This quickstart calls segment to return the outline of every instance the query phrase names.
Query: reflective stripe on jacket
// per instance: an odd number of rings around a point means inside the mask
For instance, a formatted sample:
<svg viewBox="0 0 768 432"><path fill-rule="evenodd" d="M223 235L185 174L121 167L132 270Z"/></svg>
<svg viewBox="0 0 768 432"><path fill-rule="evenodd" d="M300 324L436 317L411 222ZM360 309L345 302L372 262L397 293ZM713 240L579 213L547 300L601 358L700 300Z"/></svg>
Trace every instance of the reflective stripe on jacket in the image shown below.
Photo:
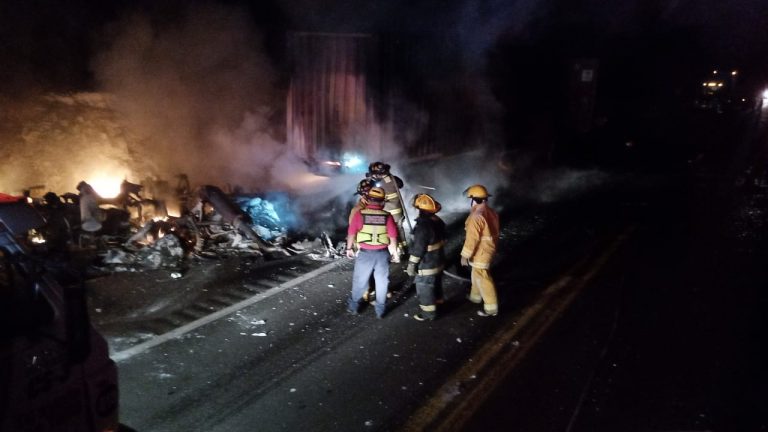
<svg viewBox="0 0 768 432"><path fill-rule="evenodd" d="M363 219L363 227L356 233L355 241L359 244L364 244L372 246L386 246L391 242L387 230L387 218L391 216L385 210L366 208L359 211Z"/></svg>
<svg viewBox="0 0 768 432"><path fill-rule="evenodd" d="M482 269L486 269L490 268L491 261L495 252L499 237L499 219L498 214L484 203L473 206L465 223L466 238L461 252L461 256L469 260L471 266Z"/></svg>
<svg viewBox="0 0 768 432"><path fill-rule="evenodd" d="M420 212L413 230L413 241L409 251L410 252L409 261L418 265L417 274L421 276L428 276L438 274L443 271L445 260L443 247L446 237L444 222L437 216Z"/></svg>
<svg viewBox="0 0 768 432"><path fill-rule="evenodd" d="M384 209L394 215L402 213L402 204L398 192L398 188L402 186L402 180L393 175L389 174L381 178L378 182L379 186L385 191L385 200Z"/></svg>

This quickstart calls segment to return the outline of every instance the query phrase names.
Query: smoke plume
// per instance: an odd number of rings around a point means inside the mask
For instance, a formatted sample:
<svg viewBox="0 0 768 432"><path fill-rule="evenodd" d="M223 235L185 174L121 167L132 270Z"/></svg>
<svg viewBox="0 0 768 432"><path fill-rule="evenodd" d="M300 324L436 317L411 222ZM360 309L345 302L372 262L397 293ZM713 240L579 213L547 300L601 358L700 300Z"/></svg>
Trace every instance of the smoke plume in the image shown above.
<svg viewBox="0 0 768 432"><path fill-rule="evenodd" d="M191 6L174 19L162 21L141 13L135 13L108 28L109 43L93 64L95 74L104 91L114 96L114 108L122 117L128 130L137 137L136 153L145 158L151 158L160 171L156 175L171 176L185 172L195 184L204 183L238 185L252 189L271 186L272 177L279 183L290 169L273 170L274 166L291 166L285 147L275 136L275 119L279 120L284 101L275 86L276 76L270 60L263 51L261 34L252 26L245 9L210 4Z"/></svg>

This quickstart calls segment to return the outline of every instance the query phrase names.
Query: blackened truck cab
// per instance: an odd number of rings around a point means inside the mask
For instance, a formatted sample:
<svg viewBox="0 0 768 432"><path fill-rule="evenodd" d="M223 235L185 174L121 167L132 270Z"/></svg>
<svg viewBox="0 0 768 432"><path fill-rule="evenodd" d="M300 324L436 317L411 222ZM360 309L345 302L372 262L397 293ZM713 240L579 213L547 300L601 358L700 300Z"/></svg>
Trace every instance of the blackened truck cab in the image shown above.
<svg viewBox="0 0 768 432"><path fill-rule="evenodd" d="M58 270L37 253L29 240L30 233L44 225L44 219L24 199L16 199L0 194L0 432L101 432L118 430L118 393L116 364L109 358L107 342L91 325L88 317L85 293L82 283L59 283Z"/></svg>

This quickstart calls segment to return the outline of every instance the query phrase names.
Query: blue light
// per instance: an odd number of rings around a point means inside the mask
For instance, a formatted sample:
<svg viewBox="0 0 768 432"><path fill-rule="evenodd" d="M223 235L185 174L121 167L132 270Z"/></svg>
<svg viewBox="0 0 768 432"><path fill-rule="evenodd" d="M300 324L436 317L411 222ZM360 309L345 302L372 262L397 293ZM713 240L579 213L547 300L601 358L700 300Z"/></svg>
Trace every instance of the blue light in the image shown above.
<svg viewBox="0 0 768 432"><path fill-rule="evenodd" d="M248 215L249 220L251 226L258 235L265 240L271 240L286 235L288 228L297 224L298 218L291 205L290 197L284 194L278 193L270 193L268 196L262 197L250 195L242 195L234 196L233 199L242 210Z"/></svg>
<svg viewBox="0 0 768 432"><path fill-rule="evenodd" d="M345 166L349 168L356 167L354 166L358 166L363 162L360 158L356 156L353 156L348 159L344 161Z"/></svg>
<svg viewBox="0 0 768 432"><path fill-rule="evenodd" d="M356 154L348 153L344 153L341 158L342 164L346 172L350 172L354 173L366 171L367 167L363 158Z"/></svg>

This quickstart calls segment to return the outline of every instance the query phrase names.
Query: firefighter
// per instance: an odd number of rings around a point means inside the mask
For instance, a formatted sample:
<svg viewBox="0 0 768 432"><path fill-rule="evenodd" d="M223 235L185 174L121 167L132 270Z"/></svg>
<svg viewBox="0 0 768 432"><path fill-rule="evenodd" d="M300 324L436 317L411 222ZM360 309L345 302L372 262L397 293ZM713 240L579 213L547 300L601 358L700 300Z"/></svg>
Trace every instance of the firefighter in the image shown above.
<svg viewBox="0 0 768 432"><path fill-rule="evenodd" d="M398 231L399 244L397 246L397 253L393 255L393 262L399 263L401 255L405 253L406 243L406 239L403 227L404 214L400 191L403 186L403 181L398 177L390 173L390 165L380 162L374 162L369 165L368 172L365 177L373 179L377 186L382 188L385 192L385 200L384 209L392 215L395 221Z"/></svg>
<svg viewBox="0 0 768 432"><path fill-rule="evenodd" d="M360 199L358 201L353 207L350 212L348 223L351 224L354 215L367 206L368 203L367 198L368 193L374 185L374 181L369 178L365 178L358 183L356 195L360 195ZM367 290L363 295L363 301L374 301L375 297L375 282L371 275ZM353 246L356 252L359 249L356 241ZM390 296L388 293L388 299Z"/></svg>
<svg viewBox="0 0 768 432"><path fill-rule="evenodd" d="M376 289L376 301L374 305L377 318L382 318L386 310L387 289L389 282L389 266L390 256L396 252L397 230L393 217L387 212L383 210L385 195L384 189L377 187L372 187L366 196L368 203L367 207L354 214L348 228L346 247L346 256L351 259L355 257L355 264L353 273L351 294L348 300L348 311L353 314L358 314L360 304L372 273L374 277ZM359 249L356 255L353 247L356 242Z"/></svg>
<svg viewBox="0 0 768 432"><path fill-rule="evenodd" d="M445 223L436 215L441 209L441 204L428 194L417 194L414 198L412 204L419 212L413 231L413 238L409 249L410 253L406 270L407 274L414 278L420 309L413 317L418 321L435 320L437 311L435 305L443 299L442 288L442 275L445 261L443 248L446 238Z"/></svg>
<svg viewBox="0 0 768 432"><path fill-rule="evenodd" d="M464 195L472 200L470 213L465 222L466 237L460 254L462 266L471 266L471 291L468 298L472 303L483 304L483 310L477 311L478 315L483 317L494 316L498 315L498 303L495 285L489 271L492 259L495 252L499 237L499 218L497 213L488 206L487 200L491 196L483 185L476 184L464 190Z"/></svg>

